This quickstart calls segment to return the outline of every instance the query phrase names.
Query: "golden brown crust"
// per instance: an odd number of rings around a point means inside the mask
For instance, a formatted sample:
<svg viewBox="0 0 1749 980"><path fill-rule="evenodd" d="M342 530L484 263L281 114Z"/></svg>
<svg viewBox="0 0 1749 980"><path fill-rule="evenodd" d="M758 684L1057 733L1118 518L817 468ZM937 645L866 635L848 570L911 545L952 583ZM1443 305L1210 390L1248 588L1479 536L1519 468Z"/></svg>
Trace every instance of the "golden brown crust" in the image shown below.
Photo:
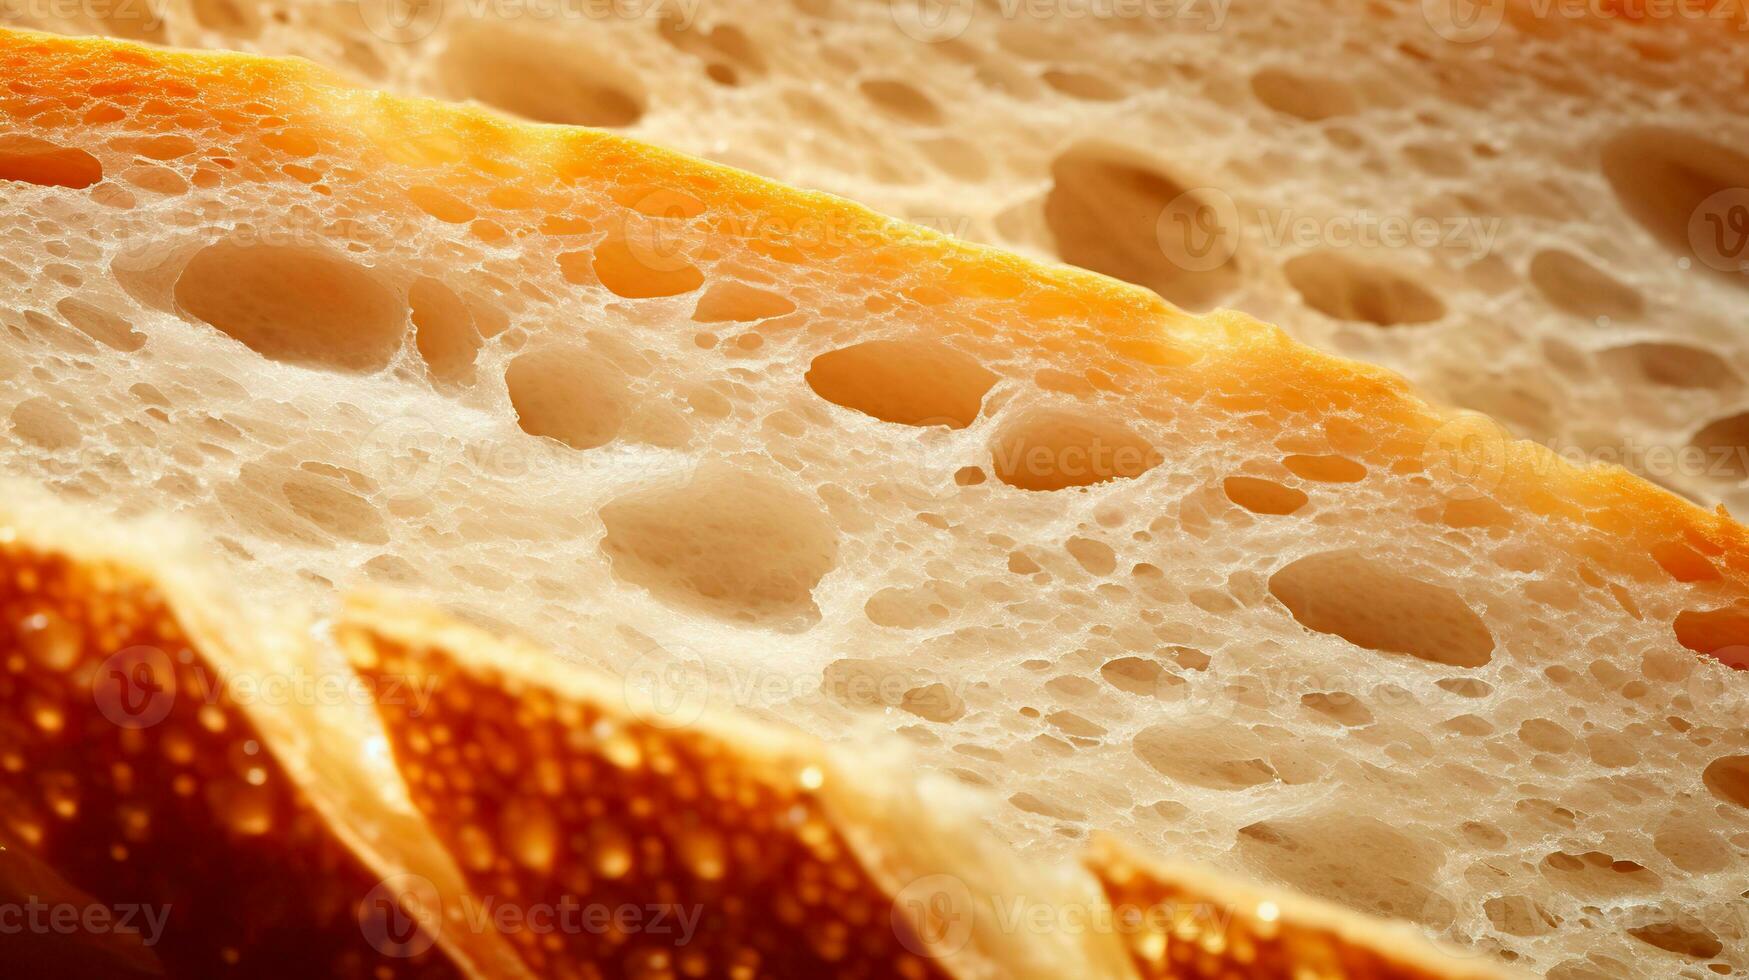
<svg viewBox="0 0 1749 980"><path fill-rule="evenodd" d="M139 964L180 977L214 976L454 977L461 974L439 949L412 955L385 930L375 946L359 919L373 897L385 900L384 914L397 915L377 876L342 842L268 748L266 739L230 697L218 671L151 583L115 565L82 563L17 541L17 528L0 522L0 887L10 878L29 894L10 896L14 905L42 897L16 873L25 857L46 865L89 900L49 904L78 910L82 930L104 936L129 928L141 932ZM19 933L18 943L38 950L86 947L55 926L50 908L33 934Z"/></svg>
<svg viewBox="0 0 1749 980"><path fill-rule="evenodd" d="M1406 924L1381 922L1303 897L1267 891L1187 869L1171 869L1101 836L1091 846L1085 861L1101 882L1138 973L1145 980L1220 980L1237 975L1254 980L1501 980L1508 975L1486 960L1459 961L1437 951Z"/></svg>
<svg viewBox="0 0 1749 980"><path fill-rule="evenodd" d="M533 973L542 977L676 975L692 977L946 977L919 938L891 916L893 898L871 879L828 815L818 793L827 775L817 756L763 756L653 711L647 720L612 699L577 696L450 648L434 635L424 642L399 640L354 616L338 634L371 688L424 689L435 694L423 707L406 700L378 705L413 802L458 858L474 896L569 923L554 931L520 928L510 935ZM564 670L548 655L546 671Z"/></svg>

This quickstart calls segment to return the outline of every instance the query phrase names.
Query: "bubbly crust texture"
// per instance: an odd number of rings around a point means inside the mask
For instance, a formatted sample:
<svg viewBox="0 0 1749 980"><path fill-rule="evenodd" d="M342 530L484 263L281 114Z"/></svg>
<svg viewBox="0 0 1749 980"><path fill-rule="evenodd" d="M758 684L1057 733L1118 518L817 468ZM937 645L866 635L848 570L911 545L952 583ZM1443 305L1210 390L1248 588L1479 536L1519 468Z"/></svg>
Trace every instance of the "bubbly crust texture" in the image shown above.
<svg viewBox="0 0 1749 980"><path fill-rule="evenodd" d="M396 943L359 916L374 892L389 916L407 914L332 829L265 745L266 738L225 694L225 678L197 647L153 583L113 565L85 563L17 540L19 528L0 517L0 838L0 900L15 910L44 906L27 922L12 916L5 945L9 967L36 977L89 976L460 977L462 973L415 930ZM72 908L75 926L49 917Z"/></svg>
<svg viewBox="0 0 1749 980"><path fill-rule="evenodd" d="M200 565L165 529L111 526L79 509L0 504L0 703L9 709L0 782L0 900L8 907L7 964L36 976L506 977L893 978L1209 977L1396 977L1507 980L1501 971L1445 957L1411 929L1196 873L1146 870L1105 841L1088 859L1100 878L1072 865L1043 874L978 827L971 809L920 810L913 776L863 757L852 761L803 736L716 711L680 718L660 702L629 697L625 680L558 663L549 652L489 635L385 593L352 597L331 632L288 614L252 624L228 594L149 550L158 546ZM1134 960L1121 939L1137 928L1060 929L993 920L996 907L1016 900L1094 913L1086 922L1167 923L1135 944L1166 964ZM357 704L261 695L299 654L260 662L243 644L332 653L318 675L328 690L357 691ZM1240 923L1224 943L1168 920L1191 896L1212 921ZM387 765L372 781L348 777L381 744ZM352 753L323 753L323 744L351 744Z"/></svg>
<svg viewBox="0 0 1749 980"><path fill-rule="evenodd" d="M308 57L370 87L479 103L532 121L602 126L799 185L828 190L925 226L1136 281L1189 308L1240 307L1314 345L1403 371L1435 399L1486 413L1574 458L1621 463L1708 506L1749 507L1749 357L1736 324L1749 280L1749 104L1742 59L1749 20L1739 0L1385 0L1381 2L1161 0L584 0L563 3L262 0L127 0L67 7L19 1L0 5L0 20L29 27Z"/></svg>
<svg viewBox="0 0 1749 980"><path fill-rule="evenodd" d="M1395 374L1321 354L1242 314L1190 315L1139 288L942 237L846 203L595 131L515 124L493 114L352 89L309 64L10 33L0 36L0 231L1 411L7 468L120 514L177 511L211 533L224 574L255 608L325 608L338 585L391 585L601 669L856 745L871 730L899 734L921 768L998 798L989 824L1042 859L1075 853L1092 830L1292 886L1557 976L1712 975L1749 964L1736 901L1749 831L1740 663L1749 624L1749 553L1743 528L1612 467L1577 468L1477 416L1431 409Z"/></svg>

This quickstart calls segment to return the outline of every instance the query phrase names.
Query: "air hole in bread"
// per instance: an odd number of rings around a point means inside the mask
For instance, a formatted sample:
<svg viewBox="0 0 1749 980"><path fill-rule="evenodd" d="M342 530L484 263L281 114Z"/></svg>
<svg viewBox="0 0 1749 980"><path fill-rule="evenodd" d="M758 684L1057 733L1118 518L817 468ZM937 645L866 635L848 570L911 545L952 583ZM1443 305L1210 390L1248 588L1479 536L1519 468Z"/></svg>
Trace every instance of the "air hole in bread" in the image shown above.
<svg viewBox="0 0 1749 980"><path fill-rule="evenodd" d="M85 188L102 180L104 173L101 161L86 151L31 137L13 134L0 135L0 179L53 187Z"/></svg>
<svg viewBox="0 0 1749 980"><path fill-rule="evenodd" d="M1249 863L1295 887L1332 898L1366 912L1439 926L1450 914L1437 900L1432 885L1443 862L1437 844L1420 841L1374 818L1346 813L1316 813L1257 822L1241 828L1237 834L1238 853Z"/></svg>
<svg viewBox="0 0 1749 980"><path fill-rule="evenodd" d="M1140 759L1169 779L1209 789L1235 791L1276 782L1279 776L1266 757L1268 747L1263 740L1248 730L1234 726L1192 727L1163 723L1143 729L1134 738L1133 749Z"/></svg>
<svg viewBox="0 0 1749 980"><path fill-rule="evenodd" d="M776 478L721 464L704 467L686 481L640 491L609 503L600 512L607 531L602 545L617 579L643 588L670 605L727 620L788 631L802 630L820 619L812 591L837 562L838 547L832 523L816 501Z"/></svg>
<svg viewBox="0 0 1749 980"><path fill-rule="evenodd" d="M1742 201L1731 200L1728 192L1749 187L1749 155L1693 134L1661 127L1639 127L1623 132L1606 143L1602 151L1602 169L1624 210L1673 253L1690 259L1700 269L1718 272L1741 285L1749 286L1749 280L1731 260L1747 259L1741 228L1735 227ZM1706 205L1724 200L1717 208Z"/></svg>
<svg viewBox="0 0 1749 980"><path fill-rule="evenodd" d="M122 352L134 352L145 346L146 338L120 317L106 310L91 305L69 296L56 304L56 310L71 325L92 339L103 345Z"/></svg>
<svg viewBox="0 0 1749 980"><path fill-rule="evenodd" d="M1041 76L1047 85L1059 92L1085 101L1114 101L1124 97L1124 91L1115 84L1104 78L1087 72L1061 69L1051 69L1044 72Z"/></svg>
<svg viewBox="0 0 1749 980"><path fill-rule="evenodd" d="M1749 754L1719 758L1710 763L1703 772L1703 783L1709 792L1719 801L1749 810Z"/></svg>
<svg viewBox="0 0 1749 980"><path fill-rule="evenodd" d="M1045 202L1045 217L1061 258L1067 262L1148 288L1184 308L1200 311L1213 307L1239 284L1239 268L1234 256L1238 231L1214 194L1193 190L1135 159L1128 151L1085 143L1062 154L1052 165L1053 184Z"/></svg>
<svg viewBox="0 0 1749 980"><path fill-rule="evenodd" d="M1271 480L1256 477L1236 476L1223 480L1223 488L1226 496L1235 504L1254 513L1280 516L1294 513L1307 504L1310 498L1303 492Z"/></svg>
<svg viewBox="0 0 1749 980"><path fill-rule="evenodd" d="M1668 541L1655 544L1651 550L1652 556L1664 570L1679 582L1694 582L1720 579L1720 572L1707 558L1682 542Z"/></svg>
<svg viewBox="0 0 1749 980"><path fill-rule="evenodd" d="M1293 454L1283 458L1283 465L1293 474L1307 480L1331 483L1355 483L1364 480L1367 474L1366 467L1357 461L1343 456L1331 454Z"/></svg>
<svg viewBox="0 0 1749 980"><path fill-rule="evenodd" d="M1564 754L1572 750L1576 743L1574 736L1564 727L1553 720L1542 718L1533 718L1522 723L1517 732L1518 738L1527 746L1536 751L1556 755Z"/></svg>
<svg viewBox="0 0 1749 980"><path fill-rule="evenodd" d="M373 504L350 485L346 475L325 467L319 469L305 468L294 472L281 483L280 491L292 511L325 534L337 538L380 546L390 542L389 530L383 517Z"/></svg>
<svg viewBox="0 0 1749 980"><path fill-rule="evenodd" d="M865 604L864 611L869 620L877 626L901 629L918 629L940 625L950 617L954 609L965 602L965 595L957 587L942 582L932 581L912 588L888 587L876 592Z"/></svg>
<svg viewBox="0 0 1749 980"><path fill-rule="evenodd" d="M1116 479L1133 479L1162 463L1163 457L1148 441L1126 426L1110 420L1080 416L1059 409L1030 413L1004 426L992 449L995 476L1007 485L1030 491L1051 491L1090 486Z"/></svg>
<svg viewBox="0 0 1749 980"><path fill-rule="evenodd" d="M1301 705L1345 727L1361 727L1372 724L1375 719L1374 715L1358 697L1350 693L1338 691L1334 692L1312 692L1301 696Z"/></svg>
<svg viewBox="0 0 1749 980"><path fill-rule="evenodd" d="M1251 80L1252 91L1263 104L1276 111L1307 121L1318 121L1355 112L1361 103L1351 86L1335 80L1276 68L1267 68L1256 73Z"/></svg>
<svg viewBox="0 0 1749 980"><path fill-rule="evenodd" d="M464 224L474 219L477 215L475 209L450 193L438 188L427 186L416 186L408 189L408 195L420 210L441 221L453 224Z"/></svg>
<svg viewBox="0 0 1749 980"><path fill-rule="evenodd" d="M1730 866L1734 854L1721 835L1709 828L1703 816L1683 809L1670 814L1654 829L1653 842L1656 850L1680 869L1693 874L1709 874L1721 871Z"/></svg>
<svg viewBox="0 0 1749 980"><path fill-rule="evenodd" d="M698 289L705 281L702 272L661 240L660 236L652 234L629 237L612 236L595 248L586 268L593 272L595 280L618 296L635 299L660 298L688 293ZM568 281L584 285L591 284L582 262L584 253L564 253L559 258L561 272Z"/></svg>
<svg viewBox="0 0 1749 980"><path fill-rule="evenodd" d="M627 414L628 397L625 380L617 368L580 345L562 344L531 350L515 356L505 371L505 383L520 426L528 434L553 439L580 451L608 444L618 433Z"/></svg>
<svg viewBox="0 0 1749 980"><path fill-rule="evenodd" d="M1639 317L1645 304L1637 291L1573 253L1557 249L1541 251L1533 257L1528 268L1531 282L1554 307L1590 320L1605 316L1617 320Z"/></svg>
<svg viewBox="0 0 1749 980"><path fill-rule="evenodd" d="M601 127L626 127L640 121L645 111L647 98L634 74L622 68L611 53L581 46L581 37L561 31L533 33L481 20L456 31L438 59L438 71L450 93L457 98L476 100L498 109L538 122Z"/></svg>
<svg viewBox="0 0 1749 980"><path fill-rule="evenodd" d="M1627 933L1637 939L1663 950L1694 959L1705 960L1718 956L1723 949L1723 944L1716 935L1698 923L1666 920L1627 929Z"/></svg>
<svg viewBox="0 0 1749 980"><path fill-rule="evenodd" d="M1116 570L1116 553L1109 545L1095 539L1077 536L1068 540L1065 545L1066 550L1086 572L1095 576L1107 576Z"/></svg>
<svg viewBox="0 0 1749 980"><path fill-rule="evenodd" d="M1714 352L1686 344L1666 342L1645 342L1625 345L1604 351L1599 357L1607 367L1646 382L1671 388L1720 390L1730 388L1741 380L1724 359Z"/></svg>
<svg viewBox="0 0 1749 980"><path fill-rule="evenodd" d="M913 688L905 692L898 705L901 709L929 721L945 724L953 722L964 716L966 707L962 699L946 685L938 682Z"/></svg>
<svg viewBox="0 0 1749 980"><path fill-rule="evenodd" d="M1101 666L1100 675L1111 686L1135 695L1147 697L1161 697L1166 690L1186 685L1183 679L1166 671L1164 667L1153 659L1131 656L1114 658Z"/></svg>
<svg viewBox="0 0 1749 980"><path fill-rule="evenodd" d="M37 447L51 452L72 448L82 442L82 434L79 426L55 400L47 397L36 397L19 402L10 412L10 425L15 435Z"/></svg>
<svg viewBox="0 0 1749 980"><path fill-rule="evenodd" d="M475 362L483 340L465 304L451 289L435 279L422 276L408 291L417 349L434 379L452 385L466 384L473 380Z"/></svg>
<svg viewBox="0 0 1749 980"><path fill-rule="evenodd" d="M196 22L205 29L223 34L228 38L253 39L259 35L261 29L260 8L237 0L191 0L190 10ZM141 9L146 9L142 3Z"/></svg>
<svg viewBox="0 0 1749 980"><path fill-rule="evenodd" d="M728 281L713 284L701 296L692 318L696 322L710 323L727 322L750 322L784 315L796 311L796 305L790 299L774 292L738 282Z"/></svg>
<svg viewBox="0 0 1749 980"><path fill-rule="evenodd" d="M406 305L373 274L338 254L312 247L219 243L202 248L184 267L174 286L175 301L184 312L210 325L270 360L333 371L370 372L384 368L403 344L407 312Z"/></svg>
<svg viewBox="0 0 1749 980"><path fill-rule="evenodd" d="M1494 897L1483 904L1484 912L1495 929L1511 935L1522 936L1541 936L1552 932L1563 922L1559 917L1548 911L1533 899L1520 895Z"/></svg>
<svg viewBox="0 0 1749 980"><path fill-rule="evenodd" d="M1285 264L1284 271L1290 283L1310 307L1334 319L1385 326L1409 325L1436 321L1445 315L1446 307L1442 300L1417 282L1385 268L1351 259L1328 250L1295 256Z"/></svg>
<svg viewBox="0 0 1749 980"><path fill-rule="evenodd" d="M870 341L826 353L814 359L804 378L813 391L826 400L884 421L915 426L943 426L954 429L966 428L979 416L984 398L998 378L971 356L941 344L924 340Z"/></svg>
<svg viewBox="0 0 1749 980"><path fill-rule="evenodd" d="M1691 444L1707 452L1709 465L1722 473L1741 478L1749 475L1749 411L1717 419L1702 427L1690 440Z"/></svg>
<svg viewBox="0 0 1749 980"><path fill-rule="evenodd" d="M664 11L657 27L659 37L676 48L704 61L706 77L720 84L732 86L741 83L743 73L754 74L764 72L764 63L751 39L740 29L727 23L705 30L699 24L691 23L678 11Z"/></svg>
<svg viewBox="0 0 1749 980"><path fill-rule="evenodd" d="M912 674L900 665L885 659L841 658L828 665L822 672L821 689L839 703L852 708L888 708L898 706L912 685Z"/></svg>
<svg viewBox="0 0 1749 980"><path fill-rule="evenodd" d="M868 79L859 84L859 88L866 98L872 103L898 119L921 125L936 125L942 120L941 110L929 96L912 84L898 79Z"/></svg>
<svg viewBox="0 0 1749 980"><path fill-rule="evenodd" d="M1478 615L1451 589L1425 582L1355 552L1328 552L1299 559L1276 571L1269 579L1269 590L1306 628L1338 636L1368 650L1404 654L1435 663L1467 668L1481 667L1491 660L1495 640Z"/></svg>
<svg viewBox="0 0 1749 980"><path fill-rule="evenodd" d="M1656 891L1662 884L1662 877L1637 862L1617 858L1605 852L1591 851L1577 853L1558 851L1546 855L1540 867L1542 874L1571 894L1591 900L1613 900ZM1560 811L1560 824L1569 826L1574 815L1567 811Z"/></svg>

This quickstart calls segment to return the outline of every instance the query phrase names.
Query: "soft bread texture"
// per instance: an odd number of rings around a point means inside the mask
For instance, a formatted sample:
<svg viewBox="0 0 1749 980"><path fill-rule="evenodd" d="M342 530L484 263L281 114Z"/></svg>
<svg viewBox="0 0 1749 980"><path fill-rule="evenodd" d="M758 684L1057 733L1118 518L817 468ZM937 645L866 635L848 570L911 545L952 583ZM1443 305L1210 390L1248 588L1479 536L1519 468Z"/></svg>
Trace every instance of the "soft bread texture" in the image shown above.
<svg viewBox="0 0 1749 980"><path fill-rule="evenodd" d="M55 4L0 4L22 25L308 57L373 87L481 103L533 121L604 126L796 184L830 191L938 230L1136 281L1193 310L1229 305L1280 325L1300 340L1404 372L1436 400L1481 411L1575 459L1621 463L1708 506L1749 507L1749 354L1740 331L1749 256L1749 18L1739 0L1388 0L1381 2L1167 0L579 0L569 3L240 0L99 0L100 17L57 17Z"/></svg>
<svg viewBox="0 0 1749 980"><path fill-rule="evenodd" d="M226 577L261 609L322 607L338 583L391 585L625 678L680 715L724 706L787 720L814 737L856 745L872 727L907 739L918 766L997 796L995 832L1048 860L1104 829L1168 855L1263 876L1566 979L1629 974L1707 976L1749 965L1738 901L1749 823L1743 683L1732 671L1749 627L1749 545L1743 528L1611 467L1575 468L1479 417L1433 409L1389 372L1321 354L1240 313L1191 316L1144 290L946 238L846 203L590 130L516 125L490 114L356 90L304 63L7 33L0 42L7 169L4 404L7 466L119 513L180 511L215 535Z"/></svg>
<svg viewBox="0 0 1749 980"><path fill-rule="evenodd" d="M1082 868L1032 869L959 810L896 771L777 729L713 712L681 724L629 708L624 685L382 594L354 598L331 632L302 629L290 610L253 623L189 568L201 564L164 528L119 528L44 502L21 484L4 484L10 499L0 506L0 692L7 755L0 759L0 901L157 910L163 921L133 946L112 947L104 934L7 929L7 967L36 977L135 976L923 978L1336 978L1506 980L1504 971L1443 956L1408 928L1188 871L1160 872L1104 841ZM295 703L249 695L293 663L317 663L322 651L347 654L314 669L325 681L369 692L362 705ZM628 928L535 929L536 911L569 904L648 914ZM1086 912L1104 928L1061 928L998 916L1009 899ZM353 782L365 753L334 758L323 746L386 744L395 768ZM467 907L526 909L514 926L480 928ZM242 651L264 645L289 655L268 662Z"/></svg>

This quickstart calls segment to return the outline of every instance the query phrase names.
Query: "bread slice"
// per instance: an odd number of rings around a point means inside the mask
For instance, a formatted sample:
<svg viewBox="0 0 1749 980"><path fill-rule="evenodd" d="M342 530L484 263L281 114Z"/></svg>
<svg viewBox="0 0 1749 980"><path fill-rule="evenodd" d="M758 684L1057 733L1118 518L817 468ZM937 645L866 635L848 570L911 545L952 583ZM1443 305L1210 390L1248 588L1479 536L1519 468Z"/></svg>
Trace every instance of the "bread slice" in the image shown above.
<svg viewBox="0 0 1749 980"><path fill-rule="evenodd" d="M1749 623L1744 529L1613 468L1577 468L1476 416L1433 409L1389 372L1321 354L1240 313L1191 316L1141 289L946 238L851 205L595 131L514 124L486 113L351 89L304 63L7 33L2 39L6 252L0 277L8 336L0 378L7 467L120 514L177 511L208 530L228 579L252 608L331 608L336 585L389 585L617 676L672 715L727 706L854 747L879 730L908 741L916 765L998 797L989 825L1041 861L1079 853L1093 831L1112 832L1164 855L1261 876L1558 976L1713 973L1749 962L1733 913L1745 827L1743 685L1734 672Z"/></svg>
<svg viewBox="0 0 1749 980"><path fill-rule="evenodd" d="M1749 211L1749 117L1743 96L1745 16L1740 0L1401 0L1386 2L1159 0L643 0L530 3L361 1L357 6L278 0L121 0L91 5L0 4L16 24L312 58L372 87L481 103L533 121L600 125L802 186L821 188L935 229L1141 283L1193 311L1219 304L1245 310L1314 345L1403 371L1434 399L1483 412L1572 459L1619 463L1707 505L1749 506L1749 440L1741 318Z"/></svg>
<svg viewBox="0 0 1749 980"><path fill-rule="evenodd" d="M9 501L0 515L0 643L9 660L0 682L8 761L1 769L0 898L11 908L105 909L133 941L128 959L107 962L109 929L8 928L9 967L32 964L32 976L214 976L735 977L1353 977L1505 980L1502 970L1440 955L1412 930L1192 872L1157 870L1104 841L1085 867L1034 868L976 826L962 799L872 759L715 711L682 725L628 702L619 680L556 664L552 653L500 640L384 595L354 597L334 629L312 632L287 611L266 620L229 605L165 528L96 528L87 512ZM344 698L268 696L305 669L310 691L348 692Z"/></svg>

